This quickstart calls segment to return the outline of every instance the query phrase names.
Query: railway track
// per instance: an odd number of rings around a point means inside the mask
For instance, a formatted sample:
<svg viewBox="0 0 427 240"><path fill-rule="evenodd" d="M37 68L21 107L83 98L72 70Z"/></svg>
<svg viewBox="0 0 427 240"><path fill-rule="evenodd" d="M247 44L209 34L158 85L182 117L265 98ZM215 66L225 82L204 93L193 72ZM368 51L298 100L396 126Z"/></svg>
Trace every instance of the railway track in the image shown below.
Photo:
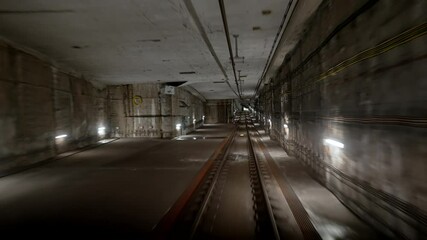
<svg viewBox="0 0 427 240"><path fill-rule="evenodd" d="M235 129L212 159L207 163L209 167L198 176L197 184L193 184L192 190L183 195L188 197L181 198L156 227L155 232L155 238L160 239L284 239L321 239L314 237L307 238L303 230L294 216L295 212L289 207L276 178L273 174L266 159L258 153L262 150L256 129L249 114L240 114Z"/></svg>

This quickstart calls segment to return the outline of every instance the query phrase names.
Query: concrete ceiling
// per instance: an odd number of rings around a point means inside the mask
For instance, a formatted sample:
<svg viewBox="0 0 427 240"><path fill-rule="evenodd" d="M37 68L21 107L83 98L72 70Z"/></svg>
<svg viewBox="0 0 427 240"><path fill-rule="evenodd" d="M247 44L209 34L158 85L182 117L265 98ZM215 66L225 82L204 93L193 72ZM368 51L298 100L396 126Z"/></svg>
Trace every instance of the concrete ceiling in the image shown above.
<svg viewBox="0 0 427 240"><path fill-rule="evenodd" d="M94 80L108 84L118 84L164 82L185 81L208 99L224 99L237 97L225 83L216 83L227 79L212 55L216 55L231 84L235 88L234 79L218 1L210 0L85 0L0 0L0 36L14 42L31 48L51 58L61 67L72 70ZM224 0L230 34L238 34L238 55L244 57L244 63L238 61L236 69L246 76L243 86L244 95L251 96L262 73L289 0ZM195 74L180 74L180 72L195 72ZM213 53L208 47L207 43L212 45ZM203 38L202 30L206 33L207 38ZM234 39L231 35L234 55Z"/></svg>

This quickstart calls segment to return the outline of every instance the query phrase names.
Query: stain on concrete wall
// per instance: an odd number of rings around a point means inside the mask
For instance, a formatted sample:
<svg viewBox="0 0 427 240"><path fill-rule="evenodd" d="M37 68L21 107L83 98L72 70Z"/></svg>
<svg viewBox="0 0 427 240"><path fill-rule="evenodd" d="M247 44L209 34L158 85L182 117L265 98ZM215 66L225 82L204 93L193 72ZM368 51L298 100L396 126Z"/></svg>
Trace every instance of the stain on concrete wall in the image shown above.
<svg viewBox="0 0 427 240"><path fill-rule="evenodd" d="M296 156L311 168L313 174L357 214L390 235L396 236L400 239L425 239L427 235L427 161L427 130L427 71L425 67L427 63L427 18L421 9L427 9L426 1L397 1L328 1L324 2L305 30L305 34L293 52L288 55L272 83L264 88L260 101L261 118L272 137L280 141L288 152ZM343 148L338 145L328 144L324 139L330 139L343 144Z"/></svg>
<svg viewBox="0 0 427 240"><path fill-rule="evenodd" d="M16 169L23 168L53 157L58 153L79 147L85 146L97 140L97 127L105 123L106 90L100 90L93 87L88 81L65 74L50 64L30 54L0 42L0 131L2 135L0 139L0 173L5 174ZM55 139L55 136L63 134L68 136L60 140Z"/></svg>
<svg viewBox="0 0 427 240"><path fill-rule="evenodd" d="M109 113L109 118L112 136L121 137L140 137L169 138L192 131L203 123L203 101L185 90L176 87L173 95L165 94L164 90L165 84L131 84L133 85L108 86L110 108ZM177 124L181 126L179 130L175 129Z"/></svg>

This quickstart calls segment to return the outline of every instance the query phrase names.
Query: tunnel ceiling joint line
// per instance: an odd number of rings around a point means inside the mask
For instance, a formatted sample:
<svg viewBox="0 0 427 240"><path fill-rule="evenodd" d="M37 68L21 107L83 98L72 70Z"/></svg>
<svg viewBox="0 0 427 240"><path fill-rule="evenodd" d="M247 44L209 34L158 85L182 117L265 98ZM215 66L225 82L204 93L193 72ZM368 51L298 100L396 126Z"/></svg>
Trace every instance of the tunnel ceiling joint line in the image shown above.
<svg viewBox="0 0 427 240"><path fill-rule="evenodd" d="M191 1L192 0L184 0L184 2L188 11L194 22L203 40L207 46L210 52L225 78L225 81L232 91L237 97L241 97L240 96L232 87L229 82L229 79L227 74L218 57L209 39L203 26Z"/></svg>
<svg viewBox="0 0 427 240"><path fill-rule="evenodd" d="M237 88L239 98L242 99L241 92L240 90L239 92L239 85L236 72L234 59L231 46L230 35L227 20L225 8L223 0L219 0L219 5L221 10L221 14L225 32L227 43L228 48L231 62L236 86Z"/></svg>

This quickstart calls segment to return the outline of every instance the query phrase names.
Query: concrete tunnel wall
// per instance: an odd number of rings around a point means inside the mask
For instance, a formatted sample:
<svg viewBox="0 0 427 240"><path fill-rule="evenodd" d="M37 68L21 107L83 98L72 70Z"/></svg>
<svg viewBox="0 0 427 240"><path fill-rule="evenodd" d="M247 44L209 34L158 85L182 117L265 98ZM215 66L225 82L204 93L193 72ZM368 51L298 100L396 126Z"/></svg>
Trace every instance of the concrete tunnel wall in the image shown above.
<svg viewBox="0 0 427 240"><path fill-rule="evenodd" d="M72 75L56 67L43 56L39 56L6 43L0 41L0 176L9 174L53 158L63 152L87 146L95 143L105 137L142 137L169 138L188 133L203 124L203 120L205 104L203 100L182 88L175 88L175 95L164 94L164 84L138 84L114 86L95 87L91 82L83 78ZM100 135L97 130L104 126L106 133ZM176 124L181 124L181 130L176 130ZM68 135L64 138L56 139L60 135Z"/></svg>
<svg viewBox="0 0 427 240"><path fill-rule="evenodd" d="M208 100L205 104L205 112L206 116L205 123L215 124L218 123L230 123L232 122L232 118L235 110L240 110L235 106L237 101L237 100L228 99L226 100Z"/></svg>
<svg viewBox="0 0 427 240"><path fill-rule="evenodd" d="M290 154L295 156L310 168L312 174L326 186L343 202L363 219L373 224L383 231L400 239L424 239L427 232L427 160L427 114L427 47L426 43L427 1L345 1L333 0L324 2L306 27L305 32L296 48L288 55L274 78L264 89L258 101L258 108L265 127L273 138L277 139ZM324 144L324 139L333 139L344 144L344 149Z"/></svg>
<svg viewBox="0 0 427 240"><path fill-rule="evenodd" d="M4 174L8 172L28 166L53 157L58 153L68 150L88 145L98 140L97 128L107 123L105 111L107 102L107 89L98 89L85 79L76 77L63 72L48 62L5 43L0 43L0 174ZM66 134L66 138L57 140L54 136Z"/></svg>
<svg viewBox="0 0 427 240"><path fill-rule="evenodd" d="M108 86L109 98L109 116L111 128L111 136L116 137L145 137L168 138L174 137L181 134L185 134L193 130L203 124L204 108L204 104L203 100L180 88L175 88L175 94L164 94L164 84L130 84L132 85ZM177 124L181 124L181 129L176 128Z"/></svg>

